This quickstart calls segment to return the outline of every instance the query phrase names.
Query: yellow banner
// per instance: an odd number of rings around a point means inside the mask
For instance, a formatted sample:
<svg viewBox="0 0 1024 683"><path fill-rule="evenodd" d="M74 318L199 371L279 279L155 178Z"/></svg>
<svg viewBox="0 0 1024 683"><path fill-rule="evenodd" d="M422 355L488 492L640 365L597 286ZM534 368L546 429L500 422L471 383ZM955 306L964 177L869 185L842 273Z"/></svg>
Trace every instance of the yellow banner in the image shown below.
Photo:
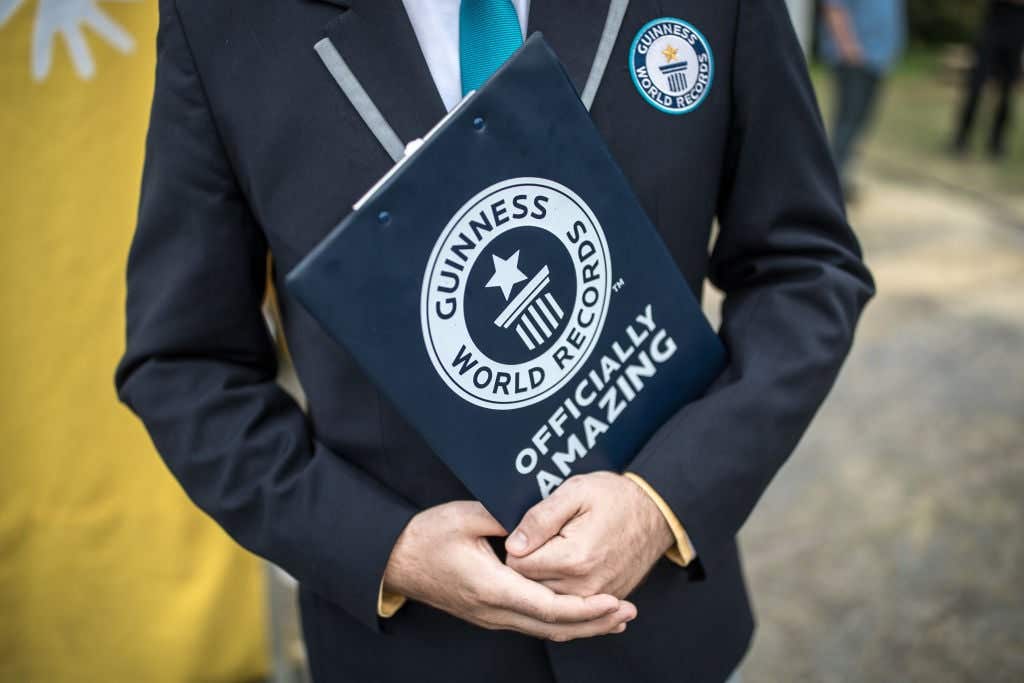
<svg viewBox="0 0 1024 683"><path fill-rule="evenodd" d="M3 383L0 419L0 681L59 683L63 681L141 682L232 681L251 679L266 672L265 601L261 566L192 506L160 461L138 421L116 402L111 376L123 346L124 265L134 223L155 61L156 1L121 0L0 0L0 367Z"/></svg>

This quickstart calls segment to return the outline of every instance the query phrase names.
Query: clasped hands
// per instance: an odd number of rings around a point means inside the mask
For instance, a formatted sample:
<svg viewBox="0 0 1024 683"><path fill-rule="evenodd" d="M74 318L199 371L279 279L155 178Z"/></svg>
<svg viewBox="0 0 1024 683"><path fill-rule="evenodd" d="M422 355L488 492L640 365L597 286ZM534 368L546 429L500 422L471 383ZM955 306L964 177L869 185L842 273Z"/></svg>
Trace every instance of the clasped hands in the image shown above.
<svg viewBox="0 0 1024 683"><path fill-rule="evenodd" d="M625 599L674 542L670 527L655 504L640 487L624 476L608 472L598 472L572 477L546 499L531 508L505 542L508 558L502 563L486 538L506 535L506 531L478 502L456 501L424 510L412 519L395 544L384 575L384 589L430 605L483 628L512 630L557 642L622 632L637 615L637 607Z"/></svg>

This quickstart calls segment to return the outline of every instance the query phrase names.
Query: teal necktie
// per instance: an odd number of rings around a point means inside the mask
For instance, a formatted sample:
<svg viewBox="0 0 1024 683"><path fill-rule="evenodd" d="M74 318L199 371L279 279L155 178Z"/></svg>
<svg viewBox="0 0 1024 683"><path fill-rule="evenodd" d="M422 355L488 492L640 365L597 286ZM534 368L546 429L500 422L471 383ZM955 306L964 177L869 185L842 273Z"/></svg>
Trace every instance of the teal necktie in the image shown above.
<svg viewBox="0 0 1024 683"><path fill-rule="evenodd" d="M511 0L462 0L460 10L460 54L462 89L463 94L479 88L523 42L518 16Z"/></svg>

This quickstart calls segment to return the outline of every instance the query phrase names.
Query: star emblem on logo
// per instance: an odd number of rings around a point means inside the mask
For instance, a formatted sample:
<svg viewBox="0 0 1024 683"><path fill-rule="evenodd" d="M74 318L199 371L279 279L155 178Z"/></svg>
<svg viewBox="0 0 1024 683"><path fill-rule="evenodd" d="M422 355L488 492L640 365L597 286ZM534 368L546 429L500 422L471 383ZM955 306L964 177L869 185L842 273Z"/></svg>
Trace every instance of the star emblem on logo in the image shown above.
<svg viewBox="0 0 1024 683"><path fill-rule="evenodd" d="M513 288L518 283L527 279L526 275L518 268L518 263L520 251L518 250L505 260L495 254L491 257L496 271L484 287L499 287L505 299L509 299Z"/></svg>
<svg viewBox="0 0 1024 683"><path fill-rule="evenodd" d="M666 63L670 63L674 61L678 58L678 49L672 45L668 45L662 52L666 59Z"/></svg>

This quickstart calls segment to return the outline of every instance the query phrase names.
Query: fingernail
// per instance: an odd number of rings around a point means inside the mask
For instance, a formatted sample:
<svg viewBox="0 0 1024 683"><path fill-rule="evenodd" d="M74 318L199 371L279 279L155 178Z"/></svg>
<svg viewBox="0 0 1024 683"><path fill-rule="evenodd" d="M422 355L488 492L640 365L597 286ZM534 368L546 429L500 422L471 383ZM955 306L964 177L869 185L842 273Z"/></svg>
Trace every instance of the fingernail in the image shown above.
<svg viewBox="0 0 1024 683"><path fill-rule="evenodd" d="M520 552L526 549L527 545L527 539L524 533L520 531L515 531L509 538L507 544L507 550L514 552Z"/></svg>

